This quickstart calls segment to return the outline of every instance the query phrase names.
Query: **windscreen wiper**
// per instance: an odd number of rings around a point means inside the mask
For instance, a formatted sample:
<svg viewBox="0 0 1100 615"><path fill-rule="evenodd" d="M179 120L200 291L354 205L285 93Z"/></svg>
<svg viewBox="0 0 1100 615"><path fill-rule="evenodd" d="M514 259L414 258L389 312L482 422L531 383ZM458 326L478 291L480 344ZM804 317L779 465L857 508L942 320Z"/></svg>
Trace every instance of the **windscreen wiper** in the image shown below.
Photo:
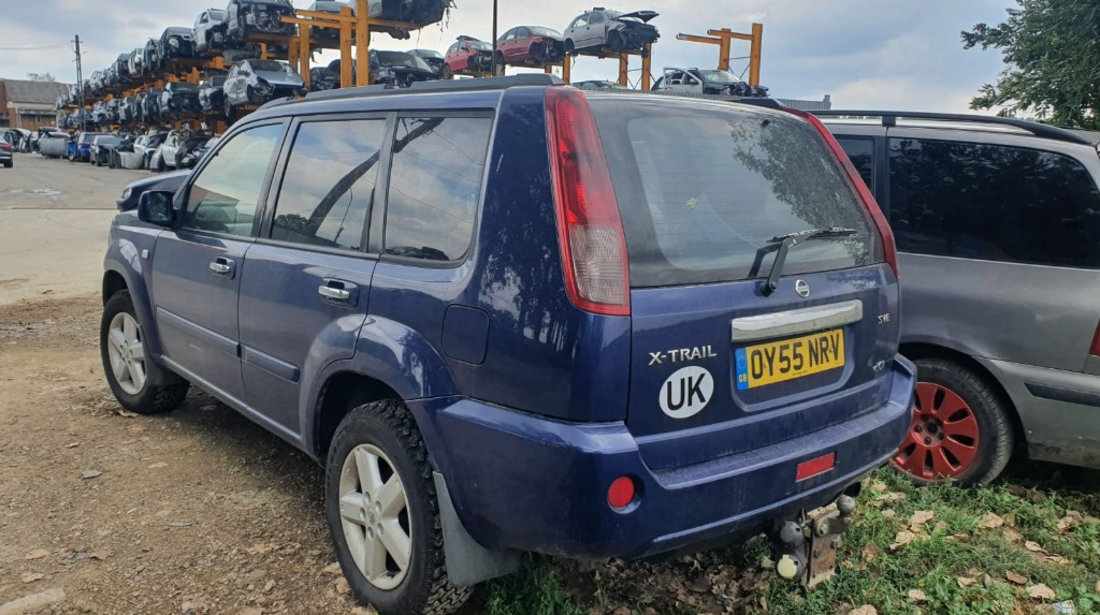
<svg viewBox="0 0 1100 615"><path fill-rule="evenodd" d="M846 236L855 234L859 231L855 229L840 227L829 227L827 228L810 229L773 237L769 240L768 244L780 243L779 247L766 282L762 290L764 295L768 296L778 289L779 281L789 250L800 243L821 238Z"/></svg>

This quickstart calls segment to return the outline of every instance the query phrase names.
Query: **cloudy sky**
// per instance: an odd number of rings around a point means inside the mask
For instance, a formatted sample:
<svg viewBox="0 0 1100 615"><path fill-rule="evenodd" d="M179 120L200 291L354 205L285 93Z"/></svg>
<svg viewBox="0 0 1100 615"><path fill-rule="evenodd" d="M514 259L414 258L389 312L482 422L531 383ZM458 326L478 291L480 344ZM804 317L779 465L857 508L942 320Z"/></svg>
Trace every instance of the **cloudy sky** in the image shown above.
<svg viewBox="0 0 1100 615"><path fill-rule="evenodd" d="M762 81L778 97L816 99L831 94L835 107L882 107L963 112L981 84L994 81L1003 64L997 51L963 50L958 33L978 22L999 23L1013 0L837 0L822 2L803 0L664 0L637 6L617 2L613 7L628 10L653 8L662 14L655 22L663 35L654 52L654 73L666 66L714 66L717 61L717 47L676 41L676 33L705 34L707 29L727 27L746 32L754 20L764 23ZM70 41L78 33L84 42L86 75L172 26L190 26L201 9L223 4L220 0L4 0L0 20L0 78L24 78L28 72L48 72L69 83L76 78ZM377 34L372 44L378 49L436 48L442 51L461 33L488 40L491 36L491 0L459 0L446 23L425 28L410 41L398 41ZM591 7L593 0L503 0L500 7L500 32L519 24L544 25L561 30L576 15ZM582 59L576 63L574 79L617 78L617 62ZM734 48L734 57L748 55L747 43ZM746 60L734 60L734 72L744 71ZM293 0L296 7L306 8L312 0Z"/></svg>

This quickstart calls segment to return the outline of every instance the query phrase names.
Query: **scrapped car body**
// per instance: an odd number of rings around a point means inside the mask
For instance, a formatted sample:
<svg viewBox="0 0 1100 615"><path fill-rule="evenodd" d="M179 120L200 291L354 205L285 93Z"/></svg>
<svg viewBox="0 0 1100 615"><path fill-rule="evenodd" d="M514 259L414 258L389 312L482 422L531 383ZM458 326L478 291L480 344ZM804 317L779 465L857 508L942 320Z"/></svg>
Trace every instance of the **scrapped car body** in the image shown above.
<svg viewBox="0 0 1100 615"><path fill-rule="evenodd" d="M136 98L133 96L127 96L119 102L118 108L119 118L119 123L123 125L130 125L134 123L136 119Z"/></svg>
<svg viewBox="0 0 1100 615"><path fill-rule="evenodd" d="M171 130L156 148L150 156L149 161L149 170L157 172L163 172L169 169L175 169L179 166L176 156L178 149L187 133L179 130Z"/></svg>
<svg viewBox="0 0 1100 615"><path fill-rule="evenodd" d="M493 56L493 49L492 44L464 35L458 37L455 43L451 45L446 54L442 74L442 79L449 79L456 74L480 74L492 72Z"/></svg>
<svg viewBox="0 0 1100 615"><path fill-rule="evenodd" d="M66 158L68 154L68 146L72 139L71 135L63 132L52 132L41 136L38 143L38 150L41 155L47 158Z"/></svg>
<svg viewBox="0 0 1100 615"><path fill-rule="evenodd" d="M351 8L353 15L355 11L354 2L349 3L332 0L319 0L311 4L307 10L315 12L320 12L334 14L339 14L342 8ZM313 41L333 44L339 42L340 34L340 29L315 27L310 26L310 36ZM371 17L380 18L381 12L381 2L370 2Z"/></svg>
<svg viewBox="0 0 1100 615"><path fill-rule="evenodd" d="M219 115L223 113L225 109L224 86L226 79L226 75L213 75L205 79L200 83L198 95L201 108L204 115Z"/></svg>
<svg viewBox="0 0 1100 615"><path fill-rule="evenodd" d="M296 31L296 25L280 21L283 16L291 17L295 15L293 4L288 0L230 0L226 9L227 17L227 39L232 43L245 43L250 34L261 34L287 36L293 36Z"/></svg>
<svg viewBox="0 0 1100 615"><path fill-rule="evenodd" d="M191 29L182 27L172 27L166 29L157 43L156 50L159 66L163 67L166 62L175 59L190 59L196 57Z"/></svg>
<svg viewBox="0 0 1100 615"><path fill-rule="evenodd" d="M197 55L207 55L225 48L227 41L227 27L228 15L226 11L212 8L204 11L198 16L192 30L192 37Z"/></svg>
<svg viewBox="0 0 1100 615"><path fill-rule="evenodd" d="M573 87L587 91L598 91L602 90L609 91L628 91L631 89L615 82L603 80L586 80L572 83Z"/></svg>
<svg viewBox="0 0 1100 615"><path fill-rule="evenodd" d="M776 106L577 90L549 75L531 74L497 79L417 83L407 89L372 87L314 93L301 100L267 105L237 122L175 191L146 191L136 211L115 217L105 260L100 347L106 381L122 407L145 415L169 411L183 402L192 383L325 465L324 507L338 562L353 595L385 615L441 615L459 608L477 582L519 569L522 551L583 559L636 559L703 548L770 531L779 575L813 584L832 574L840 534L852 523L861 479L892 456L910 426L915 368L897 353L900 307L893 238L868 190L827 131L814 118ZM806 513L834 502L837 507L811 520Z"/></svg>
<svg viewBox="0 0 1100 615"><path fill-rule="evenodd" d="M659 40L659 33L656 27L648 23L659 15L655 12L646 10L626 13L600 8L596 8L575 18L564 32L566 52L596 52L606 48L616 53L627 52L644 53L648 46Z"/></svg>
<svg viewBox="0 0 1100 615"><path fill-rule="evenodd" d="M202 110L199 100L199 86L193 83L175 82L167 82L161 94L159 109L162 119L173 119L201 114Z"/></svg>
<svg viewBox="0 0 1100 615"><path fill-rule="evenodd" d="M371 73L371 79L374 84L382 84L394 87L407 87L416 82L437 79L437 72L422 59L409 53L395 51L371 50L369 54Z"/></svg>
<svg viewBox="0 0 1100 615"><path fill-rule="evenodd" d="M442 76L443 67L445 63L444 55L435 50L427 49L414 49L406 52L423 60L435 73L436 79Z"/></svg>
<svg viewBox="0 0 1100 615"><path fill-rule="evenodd" d="M141 164L139 168L150 169L150 161L152 156L167 137L167 133L161 133L157 132L140 136L135 141L134 152L140 155Z"/></svg>
<svg viewBox="0 0 1100 615"><path fill-rule="evenodd" d="M226 77L223 85L224 103L228 114L232 108L251 105L260 105L277 98L300 95L305 92L304 82L288 63L283 61L250 59L239 62L232 67Z"/></svg>
<svg viewBox="0 0 1100 615"><path fill-rule="evenodd" d="M4 139L0 139L0 166L7 168L12 168L14 165L14 155L13 153L14 147L11 143Z"/></svg>
<svg viewBox="0 0 1100 615"><path fill-rule="evenodd" d="M158 50L158 39L149 38L145 44L143 50L143 64L150 73L161 68L160 56Z"/></svg>
<svg viewBox="0 0 1100 615"><path fill-rule="evenodd" d="M151 88L146 92L142 102L143 106L143 121L148 124L152 124L160 121L161 117L160 110L160 99L163 92L162 88Z"/></svg>
<svg viewBox="0 0 1100 615"><path fill-rule="evenodd" d="M729 71L693 68L665 68L664 73L654 84L652 90L658 92L678 94L746 97L768 97L768 88L761 86L752 86Z"/></svg>
<svg viewBox="0 0 1100 615"><path fill-rule="evenodd" d="M112 148L118 145L122 139L116 135L98 135L92 141L90 149L90 162L95 166L109 166L112 153Z"/></svg>
<svg viewBox="0 0 1100 615"><path fill-rule="evenodd" d="M901 324L901 352L918 364L917 405L909 435L892 462L919 483L949 480L970 485L994 480L1013 456L1100 469L1100 305L1100 162L1095 139L1048 125L1016 119L957 114L837 110L818 112L877 197L896 234L903 277L904 318Z"/></svg>
<svg viewBox="0 0 1100 615"><path fill-rule="evenodd" d="M564 59L565 53L564 40L562 34L552 29L539 26L520 26L511 29L503 34L498 41L497 47L500 61L506 64L534 64L539 65L560 62Z"/></svg>
<svg viewBox="0 0 1100 615"><path fill-rule="evenodd" d="M134 49L129 55L127 61L128 71L131 79L136 80L142 78L147 72L144 59L144 47Z"/></svg>
<svg viewBox="0 0 1100 615"><path fill-rule="evenodd" d="M341 86L341 59L334 59L327 66L312 68L310 72L310 91L323 91L340 88Z"/></svg>

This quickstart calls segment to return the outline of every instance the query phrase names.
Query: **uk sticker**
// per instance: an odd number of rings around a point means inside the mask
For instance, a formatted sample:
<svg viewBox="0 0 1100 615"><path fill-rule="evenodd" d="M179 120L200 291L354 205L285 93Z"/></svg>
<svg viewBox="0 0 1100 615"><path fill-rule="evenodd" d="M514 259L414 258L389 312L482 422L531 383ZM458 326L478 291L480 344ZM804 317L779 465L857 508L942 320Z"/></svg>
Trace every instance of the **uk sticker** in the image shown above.
<svg viewBox="0 0 1100 615"><path fill-rule="evenodd" d="M714 380L710 372L704 368L696 366L689 366L674 372L664 383L659 394L659 403L662 410L667 416L676 419L684 419L692 417L700 412L706 407L713 395L714 389Z"/></svg>

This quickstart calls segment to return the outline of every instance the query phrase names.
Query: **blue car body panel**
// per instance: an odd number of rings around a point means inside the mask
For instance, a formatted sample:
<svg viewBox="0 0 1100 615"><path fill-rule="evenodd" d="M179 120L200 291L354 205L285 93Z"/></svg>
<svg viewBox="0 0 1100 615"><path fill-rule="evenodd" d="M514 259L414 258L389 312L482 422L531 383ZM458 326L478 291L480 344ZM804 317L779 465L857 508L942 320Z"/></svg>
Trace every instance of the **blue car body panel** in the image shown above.
<svg viewBox="0 0 1100 615"><path fill-rule="evenodd" d="M858 298L869 316L846 327L849 355L873 358L793 384L776 400L736 391L728 312L732 304L744 315L773 311L784 304L760 297L756 281L666 289L634 289L632 316L606 316L578 310L566 294L549 163L544 87L514 87L507 90L429 93L310 101L265 107L237 124L218 146L249 125L278 117L360 113L493 113L494 120L473 246L461 262L435 265L377 253L383 198L373 213L367 249L358 256L258 239L237 239L150 227L129 212L116 218L105 267L126 280L154 360L196 383L315 458L326 456L321 403L332 381L347 374L365 375L389 388L409 406L423 434L433 466L444 477L462 524L479 543L491 548L528 550L573 557L643 557L757 529L779 515L824 503L890 456L909 425L915 369L897 354L897 324L874 323L874 314L898 314L896 278L885 264L802 276L817 292L808 306ZM652 407L668 371L645 365L649 352L686 346L713 346L705 364L717 376L716 404L707 417L675 424ZM636 504L619 512L607 506L607 487L620 475L634 478L640 495ZM793 481L796 464L835 451L836 467L801 483ZM317 289L335 280L351 291L352 298L341 304L326 302ZM212 275L208 263L230 263L233 275ZM271 174L278 176L286 163L285 148ZM269 216L273 200L269 194L260 203ZM214 156L202 161L191 177L197 177ZM177 194L177 206L187 191L189 178Z"/></svg>

